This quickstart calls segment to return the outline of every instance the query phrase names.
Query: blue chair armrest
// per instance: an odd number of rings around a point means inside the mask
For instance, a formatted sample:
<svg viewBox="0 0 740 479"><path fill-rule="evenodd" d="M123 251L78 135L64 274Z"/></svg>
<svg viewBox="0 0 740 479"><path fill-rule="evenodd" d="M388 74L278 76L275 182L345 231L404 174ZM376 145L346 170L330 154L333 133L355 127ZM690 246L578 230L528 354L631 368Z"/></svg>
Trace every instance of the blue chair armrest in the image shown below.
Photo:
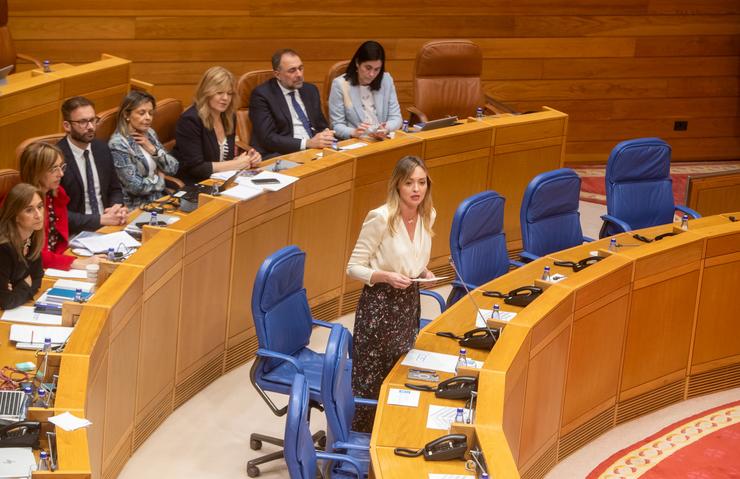
<svg viewBox="0 0 740 479"><path fill-rule="evenodd" d="M279 359L287 361L295 367L299 373L303 374L303 369L300 363L296 359L291 356L283 354L260 348L256 353L257 355L266 357L271 358Z"/></svg>
<svg viewBox="0 0 740 479"><path fill-rule="evenodd" d="M444 298L438 293L434 291L428 290L420 290L420 294L422 295L429 296L436 300L438 303L440 308L440 312L444 312L446 307Z"/></svg>
<svg viewBox="0 0 740 479"><path fill-rule="evenodd" d="M358 397L354 397L354 403L357 405L373 406L377 406L378 404L378 400Z"/></svg>
<svg viewBox="0 0 740 479"><path fill-rule="evenodd" d="M522 251L521 253L520 251L520 257L526 262L530 262L539 259L539 256L533 254L526 251Z"/></svg>
<svg viewBox="0 0 740 479"><path fill-rule="evenodd" d="M675 205L675 210L679 210L685 214L692 216L692 218L696 219L701 217L701 214L694 210L683 205Z"/></svg>
<svg viewBox="0 0 740 479"><path fill-rule="evenodd" d="M312 322L314 325L328 328L332 328L334 325L334 324L320 320L312 319Z"/></svg>
<svg viewBox="0 0 740 479"><path fill-rule="evenodd" d="M582 237L584 242L591 242L595 241L595 239L590 237L584 236Z"/></svg>
<svg viewBox="0 0 740 479"><path fill-rule="evenodd" d="M524 263L520 261L510 259L509 262L510 266L517 268L520 267L524 266Z"/></svg>
<svg viewBox="0 0 740 479"><path fill-rule="evenodd" d="M338 461L345 462L350 464L356 469L357 477L360 478L364 477L361 464L356 459L346 455L342 454L333 453L329 453L321 451L317 451L316 455L318 459Z"/></svg>
<svg viewBox="0 0 740 479"><path fill-rule="evenodd" d="M632 230L631 226L625 222L613 216L607 214L600 216L602 220L613 224L619 228L624 232L628 232Z"/></svg>
<svg viewBox="0 0 740 479"><path fill-rule="evenodd" d="M369 450L369 445L364 446L362 445L348 443L337 441L332 445L334 449L341 449L352 450L365 451Z"/></svg>

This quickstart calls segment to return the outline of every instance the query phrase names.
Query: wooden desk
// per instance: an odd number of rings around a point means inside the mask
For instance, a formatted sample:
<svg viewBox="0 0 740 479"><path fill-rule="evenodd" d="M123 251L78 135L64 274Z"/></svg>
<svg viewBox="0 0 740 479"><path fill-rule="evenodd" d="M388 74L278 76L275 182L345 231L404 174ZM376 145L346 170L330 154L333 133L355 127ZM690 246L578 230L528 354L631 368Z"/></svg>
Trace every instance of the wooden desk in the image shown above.
<svg viewBox="0 0 740 479"><path fill-rule="evenodd" d="M689 230L653 243L619 248L616 253L602 252L608 257L575 274L568 268L553 267L569 277L549 287L505 327L500 339L486 358L480 374L476 435L494 477L542 477L559 461L613 426L687 398L740 385L740 341L735 331L740 309L732 294L740 282L740 224L732 222L724 215L690 221ZM426 401L415 411L399 415L397 406L384 405L386 389L402 382L404 372L399 362L385 380L371 442L374 477L397 477L391 472L409 466L406 459L389 454L386 450L415 438L414 448L445 432L427 430L417 417L425 416ZM533 281L553 260L581 260L593 250L606 250L608 238L549 255L495 280L479 289L506 291L512 286ZM448 353L455 344L431 333L456 327L457 333L471 327L474 308L465 298L431 323L418 337L416 347ZM676 224L648 228L638 233L649 237L679 228ZM618 243L635 241L629 232L618 236Z"/></svg>

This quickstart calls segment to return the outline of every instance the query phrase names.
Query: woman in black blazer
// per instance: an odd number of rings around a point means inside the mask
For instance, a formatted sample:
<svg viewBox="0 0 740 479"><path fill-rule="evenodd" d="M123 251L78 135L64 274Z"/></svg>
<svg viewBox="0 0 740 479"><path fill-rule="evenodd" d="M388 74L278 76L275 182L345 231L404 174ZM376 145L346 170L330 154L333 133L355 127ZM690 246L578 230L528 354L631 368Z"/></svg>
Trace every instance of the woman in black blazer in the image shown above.
<svg viewBox="0 0 740 479"><path fill-rule="evenodd" d="M215 172L241 169L247 167L256 167L261 161L261 155L253 149L236 156L235 137L236 116L235 112L237 107L235 81L233 75L223 67L216 66L207 70L199 82L195 96L195 103L183 112L176 125L176 144L173 153L181 165L177 176L187 184L193 184L209 178Z"/></svg>
<svg viewBox="0 0 740 479"><path fill-rule="evenodd" d="M4 310L17 307L32 299L40 287L43 274L41 259L41 252L44 240L44 205L43 196L37 187L21 182L10 190L0 210L0 308Z"/></svg>

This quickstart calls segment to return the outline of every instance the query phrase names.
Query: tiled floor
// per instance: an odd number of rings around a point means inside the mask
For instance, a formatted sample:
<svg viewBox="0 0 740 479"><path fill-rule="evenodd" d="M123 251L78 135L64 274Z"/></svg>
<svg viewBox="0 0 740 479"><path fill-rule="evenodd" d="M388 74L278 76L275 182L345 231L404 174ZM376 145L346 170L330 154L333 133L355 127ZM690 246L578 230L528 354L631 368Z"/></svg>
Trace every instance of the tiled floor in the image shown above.
<svg viewBox="0 0 740 479"><path fill-rule="evenodd" d="M257 456L259 451L249 450L249 436L252 431L282 436L285 419L273 416L249 383L249 363L234 370L217 380L174 412L132 456L119 476L120 479L196 478L205 479L246 478L246 461ZM556 467L547 478L570 478L583 477L602 460L614 452L681 418L719 404L740 398L740 388L711 396L686 402L624 425L607 433L586 448L577 452ZM581 202L582 225L585 235L596 239L601 223L598 217L606 211L604 206ZM276 461L260 468L264 479L289 477L283 461ZM325 328L315 328L311 343L312 347L319 348L326 343L327 336ZM323 429L325 425L323 415L314 413L311 423L315 429ZM437 312L433 304L424 302L424 317L433 317ZM354 315L347 315L338 320L348 328L353 328ZM285 404L285 397L275 397L276 404ZM444 296L449 290L448 286L439 290ZM271 451L271 445L264 445L264 451Z"/></svg>

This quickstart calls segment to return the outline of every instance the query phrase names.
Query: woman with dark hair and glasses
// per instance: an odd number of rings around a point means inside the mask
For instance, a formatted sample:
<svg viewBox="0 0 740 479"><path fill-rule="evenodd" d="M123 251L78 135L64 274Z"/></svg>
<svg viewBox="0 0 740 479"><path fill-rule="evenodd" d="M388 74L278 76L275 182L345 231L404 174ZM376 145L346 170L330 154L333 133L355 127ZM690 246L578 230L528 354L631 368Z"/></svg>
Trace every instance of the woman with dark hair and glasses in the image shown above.
<svg viewBox="0 0 740 479"><path fill-rule="evenodd" d="M33 298L40 286L43 275L41 260L41 252L44 240L44 203L42 193L35 187L26 183L19 183L11 189L0 208L0 308L4 310L14 308Z"/></svg>
<svg viewBox="0 0 740 479"><path fill-rule="evenodd" d="M388 133L401 128L402 118L393 80L390 74L385 71L385 53L383 47L375 41L366 41L358 48L348 66L345 74L333 79L329 102L329 111L333 129L337 138L347 138L368 136L380 139L387 137Z"/></svg>
<svg viewBox="0 0 740 479"><path fill-rule="evenodd" d="M151 126L156 106L155 98L147 92L132 90L122 101L119 110L116 129L109 141L113 162L123 189L125 205L130 209L136 208L159 198L165 194L165 175L174 175L178 171L178 160L166 151Z"/></svg>
<svg viewBox="0 0 740 479"><path fill-rule="evenodd" d="M58 147L41 142L35 142L28 145L20 155L20 173L22 181L37 187L43 197L46 213L44 220L45 239L41 253L43 267L67 270L71 268L78 269L85 269L88 264L95 264L99 262L99 257L78 258L63 253L68 246L69 229L67 207L69 198L60 183L67 165L64 160L63 153Z"/></svg>

